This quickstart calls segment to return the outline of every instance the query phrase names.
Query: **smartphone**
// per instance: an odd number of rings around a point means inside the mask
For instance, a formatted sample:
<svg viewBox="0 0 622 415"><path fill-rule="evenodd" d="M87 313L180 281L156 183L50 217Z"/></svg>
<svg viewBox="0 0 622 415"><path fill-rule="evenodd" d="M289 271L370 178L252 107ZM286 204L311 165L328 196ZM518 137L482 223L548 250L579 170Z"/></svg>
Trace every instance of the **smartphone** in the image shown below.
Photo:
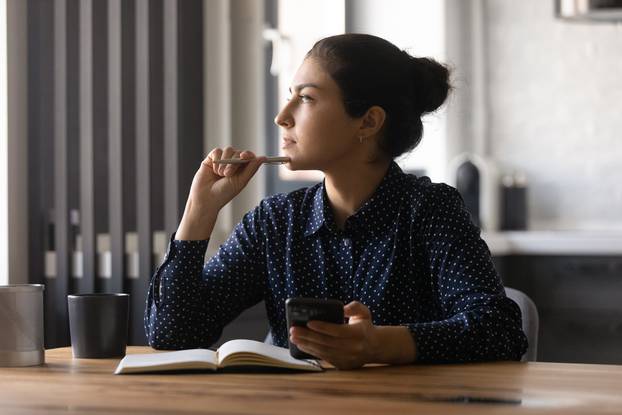
<svg viewBox="0 0 622 415"><path fill-rule="evenodd" d="M301 326L306 327L307 322L311 320L318 320L338 324L344 324L344 319L343 304L340 300L330 299L302 298L290 298L286 300L286 313L288 332L288 341L290 353L292 357L300 359L315 359L316 357L304 352L300 350L293 344L289 342L289 329L293 326Z"/></svg>

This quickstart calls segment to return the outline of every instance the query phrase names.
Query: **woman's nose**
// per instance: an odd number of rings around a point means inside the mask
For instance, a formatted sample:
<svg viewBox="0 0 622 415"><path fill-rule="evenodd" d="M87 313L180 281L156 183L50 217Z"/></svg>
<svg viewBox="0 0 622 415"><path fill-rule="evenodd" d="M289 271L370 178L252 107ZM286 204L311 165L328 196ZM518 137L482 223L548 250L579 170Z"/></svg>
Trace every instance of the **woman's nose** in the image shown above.
<svg viewBox="0 0 622 415"><path fill-rule="evenodd" d="M283 108L276 116L274 120L275 124L281 127L285 128L289 128L293 126L293 121L291 117L285 110L285 108Z"/></svg>

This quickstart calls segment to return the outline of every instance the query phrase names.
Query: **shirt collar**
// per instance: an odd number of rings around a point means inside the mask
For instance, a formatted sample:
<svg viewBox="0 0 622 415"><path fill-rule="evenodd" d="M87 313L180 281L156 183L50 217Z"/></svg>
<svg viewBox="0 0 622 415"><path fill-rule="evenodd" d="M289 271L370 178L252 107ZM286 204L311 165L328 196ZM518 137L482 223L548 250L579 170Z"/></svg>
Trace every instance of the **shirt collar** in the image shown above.
<svg viewBox="0 0 622 415"><path fill-rule="evenodd" d="M372 195L352 216L348 218L348 224L356 227L362 219L366 219L365 223L372 223L375 225L383 225L390 218L394 217L387 211L391 206L388 194L399 185L400 179L404 174L400 167L393 160L381 182ZM309 236L317 232L324 226L330 229L334 224L334 218L332 210L329 203L325 188L325 180L321 183L313 187L315 193L310 201L311 205L307 215L304 236Z"/></svg>

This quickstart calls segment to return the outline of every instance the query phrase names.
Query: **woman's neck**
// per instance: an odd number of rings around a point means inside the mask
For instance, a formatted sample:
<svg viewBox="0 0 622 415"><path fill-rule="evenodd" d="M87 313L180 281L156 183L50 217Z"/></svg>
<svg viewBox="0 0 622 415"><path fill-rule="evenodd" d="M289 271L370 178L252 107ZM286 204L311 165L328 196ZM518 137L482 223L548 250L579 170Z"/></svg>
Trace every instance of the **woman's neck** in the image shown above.
<svg viewBox="0 0 622 415"><path fill-rule="evenodd" d="M343 229L347 218L354 214L372 195L379 185L386 174L391 161L384 160L371 163L341 163L336 167L324 172L325 174L325 185L328 198L334 214L336 224L339 229Z"/></svg>

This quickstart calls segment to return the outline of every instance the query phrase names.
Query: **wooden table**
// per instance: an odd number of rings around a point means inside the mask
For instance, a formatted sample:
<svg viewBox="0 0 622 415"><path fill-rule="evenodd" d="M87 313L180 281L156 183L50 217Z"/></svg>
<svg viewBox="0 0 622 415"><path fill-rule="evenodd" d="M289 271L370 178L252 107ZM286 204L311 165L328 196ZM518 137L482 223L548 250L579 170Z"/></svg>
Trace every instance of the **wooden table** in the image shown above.
<svg viewBox="0 0 622 415"><path fill-rule="evenodd" d="M45 366L25 368L0 368L0 414L56 414L60 413L101 414L248 414L398 414L484 414L548 413L567 414L622 414L622 366L604 365L507 362L459 365L368 367L354 371L329 370L322 373L269 374L245 373L198 373L135 375L112 375L119 359L72 359L70 348L47 350ZM148 352L152 350L144 347L129 347L128 353Z"/></svg>

